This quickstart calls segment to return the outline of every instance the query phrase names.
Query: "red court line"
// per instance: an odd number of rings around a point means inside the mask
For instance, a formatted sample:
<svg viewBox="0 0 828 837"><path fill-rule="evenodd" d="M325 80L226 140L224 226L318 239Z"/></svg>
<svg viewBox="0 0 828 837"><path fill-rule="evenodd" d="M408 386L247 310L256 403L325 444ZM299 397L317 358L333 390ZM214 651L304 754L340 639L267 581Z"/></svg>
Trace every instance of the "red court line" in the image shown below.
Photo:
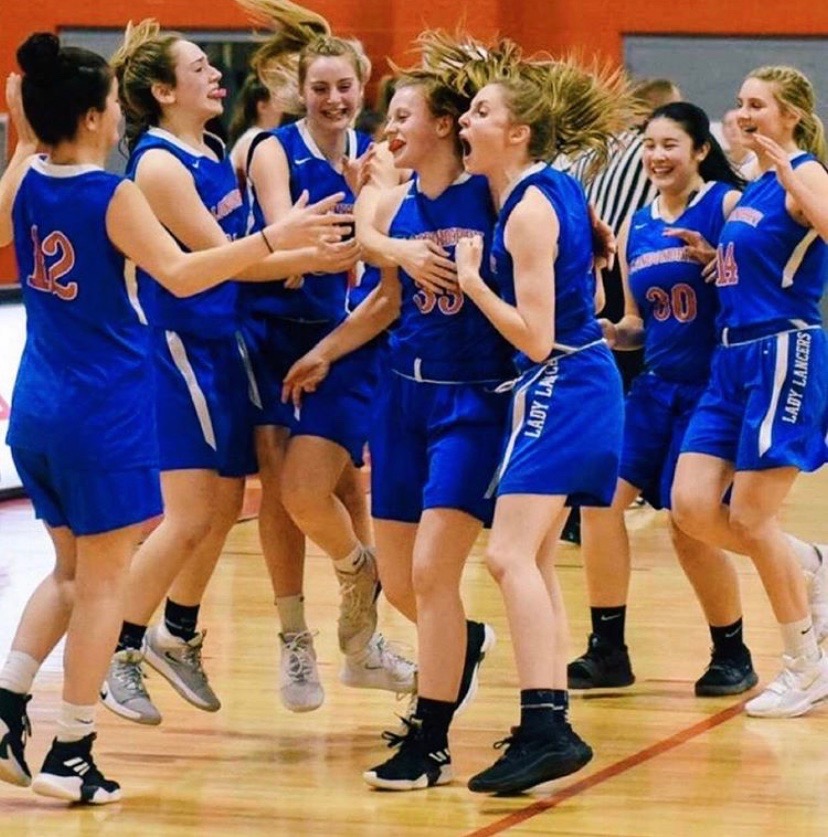
<svg viewBox="0 0 828 837"><path fill-rule="evenodd" d="M631 755L553 794L484 827L469 833L465 837L484 837L499 834L555 807L567 800L655 758L724 723L742 712L744 700L638 752Z"/></svg>

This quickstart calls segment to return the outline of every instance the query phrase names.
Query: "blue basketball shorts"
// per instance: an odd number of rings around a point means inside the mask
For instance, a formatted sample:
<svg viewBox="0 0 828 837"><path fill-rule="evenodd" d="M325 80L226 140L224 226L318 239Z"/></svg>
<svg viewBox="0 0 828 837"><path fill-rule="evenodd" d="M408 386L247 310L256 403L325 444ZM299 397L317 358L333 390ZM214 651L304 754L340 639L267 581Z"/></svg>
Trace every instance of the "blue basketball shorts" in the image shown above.
<svg viewBox="0 0 828 837"><path fill-rule="evenodd" d="M646 500L656 509L670 508L670 495L677 462L684 436L691 417L704 390L705 385L671 382L651 373L643 373L636 378L626 398L624 436L619 477L639 489Z"/></svg>
<svg viewBox="0 0 828 837"><path fill-rule="evenodd" d="M241 335L235 334L209 339L157 329L153 335L153 355L156 369L157 415L161 470L198 469L212 470L225 477L241 477L256 471L253 437L252 411L258 395L246 358L246 348Z"/></svg>
<svg viewBox="0 0 828 837"><path fill-rule="evenodd" d="M781 467L794 467L803 471L815 471L828 460L828 339L820 327L772 335L734 346L719 346L714 354L711 381L700 401L685 435L682 452L704 453L733 463L737 471L762 470Z"/></svg>
<svg viewBox="0 0 828 837"><path fill-rule="evenodd" d="M495 385L430 383L413 380L389 371L378 388L369 443L371 452L372 514L375 518L417 523L426 508L444 508L462 510L489 526L493 515L494 500L485 496L498 464L510 395L495 391Z"/></svg>
<svg viewBox="0 0 828 837"><path fill-rule="evenodd" d="M12 457L24 487L33 504L36 516L51 527L68 527L75 536L86 536L104 533L142 522L161 514L163 509L159 472L155 467L138 467L125 470L111 470L105 471L80 469L62 462L59 456L13 446Z"/></svg>
<svg viewBox="0 0 828 837"><path fill-rule="evenodd" d="M249 331L253 345L251 356L262 407L255 411L255 425L273 425L288 428L291 436L313 436L326 439L344 448L356 466L362 466L364 449L372 416L374 394L377 383L379 348L383 340L378 338L335 362L326 378L313 393L306 393L298 410L291 404L281 404L282 383L293 363L309 351L335 327L336 323L305 323L289 320L272 318L251 320Z"/></svg>
<svg viewBox="0 0 828 837"><path fill-rule="evenodd" d="M623 436L624 407L621 379L609 349L602 343L571 354L563 355L529 368L519 378L513 391L505 448L498 472L496 495L517 494L534 494L567 497L568 505L607 506L611 504L616 487Z"/></svg>

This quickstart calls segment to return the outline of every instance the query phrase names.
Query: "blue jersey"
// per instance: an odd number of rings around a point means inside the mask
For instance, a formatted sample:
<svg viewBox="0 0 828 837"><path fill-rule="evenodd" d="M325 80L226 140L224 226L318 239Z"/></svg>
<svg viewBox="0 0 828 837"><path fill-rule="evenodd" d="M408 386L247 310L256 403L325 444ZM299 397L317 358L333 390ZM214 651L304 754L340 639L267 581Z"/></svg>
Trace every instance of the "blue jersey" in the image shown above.
<svg viewBox="0 0 828 837"><path fill-rule="evenodd" d="M336 274L305 274L303 286L298 289L286 288L283 282L261 283L245 288L246 307L250 312L307 322L339 322L347 313L348 272ZM304 191L308 191L310 204L342 191L346 195L335 211L351 214L356 199L343 176L334 169L315 143L304 120L284 126L269 132L283 147L289 165L291 198L294 203ZM346 155L354 160L366 151L372 139L367 135L350 130L347 135ZM265 226L262 210L254 199L254 226L258 230Z"/></svg>
<svg viewBox="0 0 828 837"><path fill-rule="evenodd" d="M626 252L629 287L644 322L645 369L675 383L706 383L709 378L710 362L717 340L715 323L718 307L716 287L702 278L702 265L688 255L688 248L682 240L664 234L670 229L683 228L698 232L713 246L717 245L724 222L723 199L732 187L725 183L707 182L675 221L667 221L660 217L660 199L639 210L632 218Z"/></svg>
<svg viewBox="0 0 828 837"><path fill-rule="evenodd" d="M719 290L720 308L719 325L723 328L743 328L781 320L793 320L809 325L821 324L819 304L824 289L828 267L828 246L814 229L802 226L785 209L786 192L772 169L748 185L740 201L729 217L722 232L717 253L718 273L716 284ZM816 158L803 152L790 161L794 168Z"/></svg>
<svg viewBox="0 0 828 837"><path fill-rule="evenodd" d="M216 154L218 160L189 146L169 132L154 127L145 132L139 139L128 161L127 176L133 179L142 156L151 149L162 149L173 155L192 176L197 193L206 207L231 241L244 235L247 221L246 203L239 189L235 173L221 140L205 133L205 142ZM232 334L237 329L237 282L227 281L187 298L179 298L158 283L147 273L138 269L139 297L153 327L204 337L225 336ZM179 242L184 250L189 249Z"/></svg>
<svg viewBox="0 0 828 837"><path fill-rule="evenodd" d="M121 178L92 165L54 166L44 158L36 158L20 184L13 208L15 249L27 315L27 338L14 391L8 441L13 446L54 456L57 461L82 469L100 471L152 466L158 461L155 435L153 373L148 354L149 331L134 293L130 294L124 256L109 241L106 230L106 212Z"/></svg>
<svg viewBox="0 0 828 837"><path fill-rule="evenodd" d="M391 366L400 373L429 380L466 382L503 380L511 374L509 360L510 348L479 309L459 291L437 295L418 286L405 271L399 270L402 289L401 315L389 341ZM389 234L393 238L430 240L441 246L453 257L457 242L462 236L481 235L485 243L483 279L493 286L493 281L487 269L494 215L489 187L486 178L464 174L435 199L430 199L419 191L417 179L413 180L390 225Z"/></svg>
<svg viewBox="0 0 828 837"><path fill-rule="evenodd" d="M513 187L500 211L495 229L491 258L502 298L511 305L516 305L513 260L505 245L504 235L509 216L531 186L537 188L551 204L558 218L560 228L554 278L554 339L556 347L579 347L600 339L603 335L595 317L592 233L587 204L582 186L573 177L540 163L531 167ZM515 357L515 364L520 371L535 364L520 351Z"/></svg>

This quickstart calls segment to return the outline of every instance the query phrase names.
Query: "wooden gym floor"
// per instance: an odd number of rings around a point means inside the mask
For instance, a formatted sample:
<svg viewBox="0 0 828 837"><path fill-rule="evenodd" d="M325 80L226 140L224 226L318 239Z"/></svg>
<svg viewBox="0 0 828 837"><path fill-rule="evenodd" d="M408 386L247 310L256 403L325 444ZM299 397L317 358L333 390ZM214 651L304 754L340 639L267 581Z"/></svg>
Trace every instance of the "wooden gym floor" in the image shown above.
<svg viewBox="0 0 828 837"><path fill-rule="evenodd" d="M123 802L98 808L69 807L8 785L0 785L0 835L151 835L161 837L184 835L596 835L828 835L828 703L802 719L776 720L747 719L735 698L696 700L691 686L707 664L709 638L700 611L670 549L662 515L647 509L628 512L635 556L627 634L638 682L630 689L573 696L573 722L597 753L593 762L580 773L517 798L491 798L468 793L464 781L495 758L491 745L518 719L516 678L502 602L482 563L480 542L467 567L464 590L468 614L494 624L499 644L484 662L478 699L452 730L452 753L459 779L452 785L411 793L378 792L364 785L360 772L387 757L379 732L394 727L406 704L388 693L352 690L339 684L336 640L337 586L326 559L313 546L308 559L306 591L327 697L319 711L292 715L279 703L277 621L253 519L236 525L207 595L202 620L208 631L204 662L224 706L218 714L202 713L182 701L158 674L147 685L165 720L160 727L146 728L121 720L101 707L96 755L103 769L124 786ZM23 501L0 503L0 661L6 656L20 613L31 590L51 566L49 542ZM770 610L751 565L740 562L747 639L762 683L778 673L780 643ZM783 513L787 529L806 538L828 542L828 468L798 481ZM30 711L35 733L27 751L30 766L36 770L52 737L60 694L60 647L39 674ZM589 627L579 549L562 544L559 565L573 629L573 652L582 652ZM413 629L386 605L381 605L381 627L389 638L413 645Z"/></svg>

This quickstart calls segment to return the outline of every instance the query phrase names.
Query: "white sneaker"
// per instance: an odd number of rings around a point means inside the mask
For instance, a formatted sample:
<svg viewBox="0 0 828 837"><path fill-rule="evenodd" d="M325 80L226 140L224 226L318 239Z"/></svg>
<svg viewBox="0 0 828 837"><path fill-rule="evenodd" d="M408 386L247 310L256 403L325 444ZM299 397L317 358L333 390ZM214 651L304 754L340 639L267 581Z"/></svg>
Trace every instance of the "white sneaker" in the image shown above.
<svg viewBox="0 0 828 837"><path fill-rule="evenodd" d="M385 690L400 694L412 693L416 691L416 665L395 651L380 633L376 633L371 638L368 644L362 651L346 655L340 677L342 684L357 688L367 688Z"/></svg>
<svg viewBox="0 0 828 837"><path fill-rule="evenodd" d="M823 651L818 661L810 661L803 657L793 657L783 654L783 669L761 694L746 703L745 710L749 716L771 718L796 717L807 713L814 705L828 697L828 657Z"/></svg>
<svg viewBox="0 0 828 837"><path fill-rule="evenodd" d="M818 570L812 573L805 573L808 592L809 606L816 636L819 643L828 638L828 544L812 544L821 559L821 564Z"/></svg>
<svg viewBox="0 0 828 837"><path fill-rule="evenodd" d="M280 633L281 650L280 669L280 695L283 705L289 710L295 712L308 712L319 708L324 701L324 691L319 679L315 650L313 644L313 635L309 630L298 633Z"/></svg>

